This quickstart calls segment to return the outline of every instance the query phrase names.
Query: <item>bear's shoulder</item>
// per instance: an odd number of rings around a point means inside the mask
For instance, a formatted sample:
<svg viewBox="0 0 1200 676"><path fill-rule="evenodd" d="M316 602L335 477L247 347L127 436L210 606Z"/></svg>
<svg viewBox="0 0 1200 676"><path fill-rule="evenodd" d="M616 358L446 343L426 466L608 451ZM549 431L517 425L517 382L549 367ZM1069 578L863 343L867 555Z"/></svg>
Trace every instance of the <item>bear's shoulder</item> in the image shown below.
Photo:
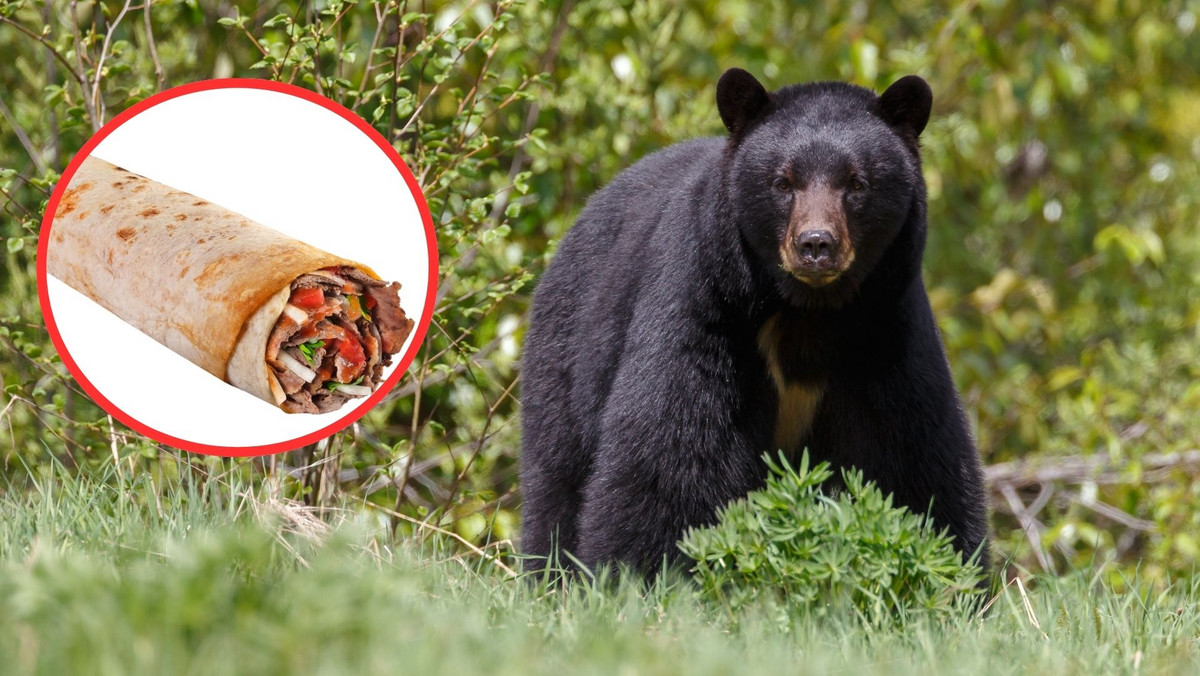
<svg viewBox="0 0 1200 676"><path fill-rule="evenodd" d="M676 143L646 156L623 171L598 193L597 197L634 190L656 190L676 188L713 175L714 166L721 161L726 145L726 139L719 137L702 137Z"/></svg>
<svg viewBox="0 0 1200 676"><path fill-rule="evenodd" d="M693 139L674 144L647 156L621 172L603 188L591 196L575 224L560 244L558 256L583 246L589 256L613 257L613 249L632 249L631 255L641 252L664 220L692 221L699 217L695 211L706 208L705 199L718 194L719 166L725 147L725 139L713 137ZM706 198L697 201L697 194Z"/></svg>

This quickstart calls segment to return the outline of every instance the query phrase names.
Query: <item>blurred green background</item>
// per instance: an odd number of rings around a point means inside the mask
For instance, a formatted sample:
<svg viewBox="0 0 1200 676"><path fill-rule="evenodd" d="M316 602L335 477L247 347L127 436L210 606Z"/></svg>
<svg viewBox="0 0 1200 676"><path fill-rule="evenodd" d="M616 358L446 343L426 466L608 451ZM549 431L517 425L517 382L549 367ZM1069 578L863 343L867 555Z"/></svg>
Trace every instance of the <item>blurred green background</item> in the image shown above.
<svg viewBox="0 0 1200 676"><path fill-rule="evenodd" d="M993 483L997 553L1017 570L1060 572L1078 565L1112 562L1113 572L1136 565L1150 579L1193 574L1200 552L1200 333L1200 1L1050 2L1021 1L796 3L728 0L509 2L155 2L151 4L0 2L0 365L0 491L28 491L60 466L76 473L146 475L156 487L237 474L314 508L366 511L406 537L415 518L504 550L518 531L519 348L531 291L555 246L591 193L640 157L681 139L723 132L713 103L715 81L726 67L743 66L772 88L800 81L839 79L881 90L902 74L918 73L935 89L934 117L922 138L930 202L925 274L954 371ZM38 307L34 269L37 235L48 195L73 153L108 119L139 100L182 82L229 76L278 79L316 90L352 109L392 140L425 189L438 232L442 272L435 321L410 373L390 398L351 429L319 444L265 459L227 460L191 456L143 438L111 420L84 396L53 352ZM144 490L129 499L154 501Z"/></svg>

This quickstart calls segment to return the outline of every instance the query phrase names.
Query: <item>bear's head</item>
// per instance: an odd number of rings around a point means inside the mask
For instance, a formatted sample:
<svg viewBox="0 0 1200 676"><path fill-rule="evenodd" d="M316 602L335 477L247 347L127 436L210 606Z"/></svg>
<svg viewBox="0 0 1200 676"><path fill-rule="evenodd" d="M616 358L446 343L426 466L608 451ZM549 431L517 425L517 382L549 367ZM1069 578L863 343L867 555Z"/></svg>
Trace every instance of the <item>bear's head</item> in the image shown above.
<svg viewBox="0 0 1200 676"><path fill-rule="evenodd" d="M885 274L899 283L919 272L924 236L924 188L917 141L929 118L933 96L927 83L916 75L903 77L878 96L866 88L835 82L794 85L770 93L746 70L732 69L724 73L717 85L718 110L730 136L726 159L726 183L733 213L754 256L763 262L782 298L799 307L838 307L856 296L865 280L881 266L891 267ZM906 227L910 227L902 247L884 264L885 255Z"/></svg>

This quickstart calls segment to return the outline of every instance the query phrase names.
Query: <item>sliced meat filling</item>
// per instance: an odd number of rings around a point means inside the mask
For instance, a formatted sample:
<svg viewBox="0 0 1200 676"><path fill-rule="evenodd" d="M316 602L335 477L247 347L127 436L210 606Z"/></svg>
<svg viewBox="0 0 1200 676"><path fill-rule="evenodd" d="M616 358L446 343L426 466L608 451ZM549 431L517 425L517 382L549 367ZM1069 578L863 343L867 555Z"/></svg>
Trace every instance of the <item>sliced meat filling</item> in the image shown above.
<svg viewBox="0 0 1200 676"><path fill-rule="evenodd" d="M324 269L300 276L292 284L290 297L266 345L266 361L287 397L280 407L291 413L322 413L339 409L347 400L371 394L382 381L383 368L391 363L391 356L400 350L414 326L398 303L399 284L378 281L356 269L344 266Z"/></svg>
<svg viewBox="0 0 1200 676"><path fill-rule="evenodd" d="M398 292L401 284L394 282L389 285L372 286L366 289L367 305L378 309L379 318L376 324L380 333L383 353L393 353L398 352L413 328L413 321L407 317L399 305Z"/></svg>

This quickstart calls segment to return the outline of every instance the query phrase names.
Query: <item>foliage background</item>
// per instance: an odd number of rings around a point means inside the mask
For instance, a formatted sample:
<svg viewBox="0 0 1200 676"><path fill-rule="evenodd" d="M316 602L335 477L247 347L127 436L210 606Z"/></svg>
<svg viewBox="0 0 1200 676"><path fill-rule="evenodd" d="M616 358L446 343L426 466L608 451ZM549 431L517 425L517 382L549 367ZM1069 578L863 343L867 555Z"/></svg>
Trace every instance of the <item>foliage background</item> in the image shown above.
<svg viewBox="0 0 1200 676"><path fill-rule="evenodd" d="M1200 484L1193 483L1200 426L1200 102L1198 0L1042 3L1031 0L799 4L784 0L380 2L0 2L0 331L0 491L31 491L60 464L81 475L145 477L157 487L237 476L318 509L350 509L388 524L400 538L434 524L476 545L507 552L518 527L519 343L532 284L589 194L641 156L681 139L722 131L713 102L715 80L727 66L746 67L772 88L798 81L839 78L880 90L900 75L918 72L935 88L934 119L922 137L932 224L925 273L954 368L986 462L1000 466L994 497L999 554L1019 569L1058 571L1090 562L1139 567L1148 580L1191 574L1200 556ZM235 461L187 456L122 429L83 395L54 355L38 310L33 259L42 210L59 172L86 138L117 112L161 89L200 78L269 77L311 88L353 109L391 139L421 182L435 218L441 254L440 296L433 326L407 381L357 426L323 443L271 458ZM153 492L138 491L129 500L153 501Z"/></svg>

